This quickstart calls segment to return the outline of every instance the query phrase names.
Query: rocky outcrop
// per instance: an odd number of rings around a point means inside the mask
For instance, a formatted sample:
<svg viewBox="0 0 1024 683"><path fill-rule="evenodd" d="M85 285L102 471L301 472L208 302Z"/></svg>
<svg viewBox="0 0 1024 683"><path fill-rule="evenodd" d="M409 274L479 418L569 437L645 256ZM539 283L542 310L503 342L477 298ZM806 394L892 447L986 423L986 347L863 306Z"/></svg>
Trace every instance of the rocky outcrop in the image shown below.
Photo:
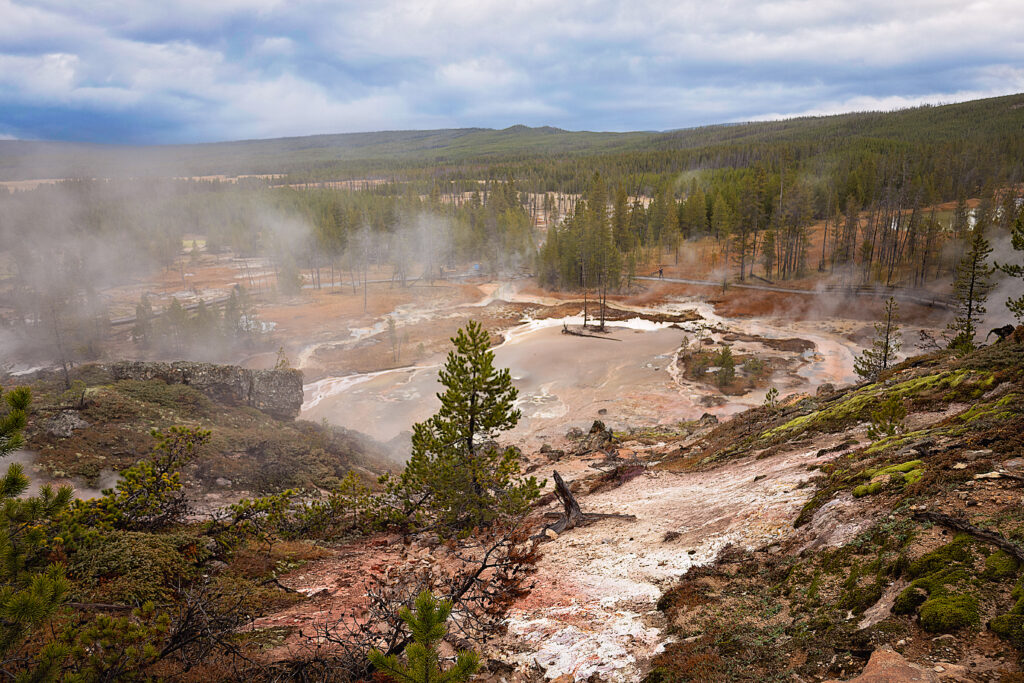
<svg viewBox="0 0 1024 683"><path fill-rule="evenodd" d="M592 425L588 434L584 436L575 449L575 454L579 455L583 455L597 451L601 451L611 444L613 437L612 431L606 428L605 424L599 420L595 420Z"/></svg>
<svg viewBox="0 0 1024 683"><path fill-rule="evenodd" d="M114 379L121 380L125 379L145 381L161 380L169 384L181 384L190 386L213 399L226 404L250 406L279 419L295 419L299 414L303 400L303 374L297 370L254 370L228 365L182 361L170 363L135 361L123 361L106 366Z"/></svg>
<svg viewBox="0 0 1024 683"><path fill-rule="evenodd" d="M938 665L931 669L907 662L901 655L886 645L873 652L867 665L862 673L857 677L849 679L848 683L924 683L946 679L963 680L959 678L958 674L962 667L949 665L944 666ZM831 679L824 683L842 683L842 681ZM942 672L947 675L941 677Z"/></svg>
<svg viewBox="0 0 1024 683"><path fill-rule="evenodd" d="M72 435L74 431L85 428L89 426L89 422L81 418L77 412L73 410L65 410L60 412L46 423L45 429L46 433L52 436L60 438L66 438Z"/></svg>

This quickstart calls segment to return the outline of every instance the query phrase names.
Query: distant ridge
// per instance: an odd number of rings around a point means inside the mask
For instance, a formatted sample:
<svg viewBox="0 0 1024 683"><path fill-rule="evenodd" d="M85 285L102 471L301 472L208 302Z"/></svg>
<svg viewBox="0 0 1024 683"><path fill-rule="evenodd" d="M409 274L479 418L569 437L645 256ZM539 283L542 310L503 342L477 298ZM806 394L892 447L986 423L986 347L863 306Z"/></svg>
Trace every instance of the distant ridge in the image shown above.
<svg viewBox="0 0 1024 683"><path fill-rule="evenodd" d="M363 174L387 174L401 168L470 164L494 164L529 156L582 156L630 152L688 150L697 148L782 143L812 143L819 140L868 139L900 143L939 143L952 140L991 140L995 144L1006 135L1024 136L1024 93L940 106L924 106L890 112L865 112L758 122L722 124L661 132L608 132L568 131L550 126L536 127L516 125L500 130L481 128L365 132L164 146L135 146L61 142L0 140L0 180L64 177L300 173L316 168L358 169Z"/></svg>

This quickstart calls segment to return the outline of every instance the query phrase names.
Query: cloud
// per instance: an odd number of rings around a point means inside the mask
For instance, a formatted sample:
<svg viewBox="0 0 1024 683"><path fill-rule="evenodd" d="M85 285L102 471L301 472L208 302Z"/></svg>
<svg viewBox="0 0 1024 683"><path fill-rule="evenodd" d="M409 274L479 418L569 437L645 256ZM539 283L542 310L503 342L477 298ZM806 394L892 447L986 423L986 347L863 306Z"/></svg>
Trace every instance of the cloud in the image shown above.
<svg viewBox="0 0 1024 683"><path fill-rule="evenodd" d="M379 0L373 3L337 3L324 0L167 0L159 4L133 0L0 0L0 103L0 130L17 136L112 141L181 142L385 129L460 126L554 125L574 129L670 129L710 123L957 101L1024 90L1024 19L1012 0L972 1L726 0L716 3L640 0L634 2L538 0Z"/></svg>

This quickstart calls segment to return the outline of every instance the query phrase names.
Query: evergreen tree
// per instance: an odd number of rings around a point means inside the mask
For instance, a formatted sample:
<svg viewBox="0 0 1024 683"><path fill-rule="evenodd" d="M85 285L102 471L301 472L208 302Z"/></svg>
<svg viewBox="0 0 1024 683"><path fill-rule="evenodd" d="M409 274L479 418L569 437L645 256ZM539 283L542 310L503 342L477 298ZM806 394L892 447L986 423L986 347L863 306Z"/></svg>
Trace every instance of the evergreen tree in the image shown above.
<svg viewBox="0 0 1024 683"><path fill-rule="evenodd" d="M447 632L447 622L452 610L452 603L448 600L438 600L428 591L422 591L415 600L415 613L405 606L398 614L411 633L413 641L406 649L407 663L402 664L395 655L386 656L378 650L371 650L368 656L371 663L378 672L399 683L466 683L479 668L479 656L473 651L462 651L457 653L455 663L446 670L442 670L438 647Z"/></svg>
<svg viewBox="0 0 1024 683"><path fill-rule="evenodd" d="M456 348L449 353L439 378L446 391L438 396L442 407L434 416L413 426L412 455L399 482L409 512L421 504L434 513L444 525L464 529L489 522L500 516L521 514L538 494L539 486L535 478L519 479L519 452L513 447L501 449L489 441L517 424L522 413L513 408L517 393L507 369L495 370L489 335L479 323L471 321L451 339Z"/></svg>
<svg viewBox="0 0 1024 683"><path fill-rule="evenodd" d="M197 306L196 311L190 320L188 326L191 332L190 340L205 352L212 348L218 332L218 315L201 300Z"/></svg>
<svg viewBox="0 0 1024 683"><path fill-rule="evenodd" d="M957 316L948 326L950 333L949 347L963 353L974 350L974 341L980 319L986 312L985 303L993 285L991 278L994 268L987 262L992 249L979 222L974 229L966 252L956 270L956 278L953 285L957 303Z"/></svg>
<svg viewBox="0 0 1024 683"><path fill-rule="evenodd" d="M871 348L865 349L859 357L855 359L854 370L861 379L873 382L877 380L880 374L894 364L896 355L901 347L897 300L891 297L886 301L882 320L875 324L875 337Z"/></svg>
<svg viewBox="0 0 1024 683"><path fill-rule="evenodd" d="M775 231L772 229L767 229L764 234L762 246L762 261L765 273L765 277L770 280L773 278L775 268L776 256L776 246Z"/></svg>
<svg viewBox="0 0 1024 683"><path fill-rule="evenodd" d="M718 195L714 201L712 217L712 226L715 237L719 244L722 254L722 281L724 290L727 286L732 235L734 224L734 214L726 198L722 195Z"/></svg>
<svg viewBox="0 0 1024 683"><path fill-rule="evenodd" d="M8 408L6 413L0 420L0 457L3 457L21 448L23 441L21 433L27 422L27 411L31 401L31 390L27 387L18 387L8 392L5 398Z"/></svg>
<svg viewBox="0 0 1024 683"><path fill-rule="evenodd" d="M189 315L177 298L172 297L171 303L165 311L161 323L161 335L167 349L175 353L180 353L186 336L189 323Z"/></svg>
<svg viewBox="0 0 1024 683"><path fill-rule="evenodd" d="M148 347L152 338L152 323L154 316L153 309L148 294L143 293L135 309L135 323L132 330L132 339L136 344L142 348Z"/></svg>
<svg viewBox="0 0 1024 683"><path fill-rule="evenodd" d="M716 374L717 380L719 387L724 387L730 384L735 378L735 359L732 353L730 346L727 345L722 348L715 361L719 368Z"/></svg>
<svg viewBox="0 0 1024 683"><path fill-rule="evenodd" d="M1014 251L1019 252L1024 251L1024 211L1017 218L1011 230L1011 241ZM1024 294L1018 297L1009 297L1006 302L1007 307L1019 323L1024 322ZM996 264L997 268L1007 275L1024 280L1024 264L1007 264Z"/></svg>
<svg viewBox="0 0 1024 683"><path fill-rule="evenodd" d="M52 680L66 651L56 643L45 645L35 658L22 650L35 633L58 611L70 587L62 566L49 562L44 527L68 506L72 497L72 487L63 486L56 490L47 484L42 487L38 496L22 497L30 484L21 464L14 462L0 480L0 667L5 672L18 672L19 680ZM6 397L9 410L0 422L0 456L6 455L21 446L21 431L26 421L26 413L32 397L28 388L22 387L9 392Z"/></svg>
<svg viewBox="0 0 1024 683"><path fill-rule="evenodd" d="M246 314L244 309L246 296L244 291L238 284L232 289L227 301L224 306L222 322L222 333L229 341L237 338L245 332Z"/></svg>

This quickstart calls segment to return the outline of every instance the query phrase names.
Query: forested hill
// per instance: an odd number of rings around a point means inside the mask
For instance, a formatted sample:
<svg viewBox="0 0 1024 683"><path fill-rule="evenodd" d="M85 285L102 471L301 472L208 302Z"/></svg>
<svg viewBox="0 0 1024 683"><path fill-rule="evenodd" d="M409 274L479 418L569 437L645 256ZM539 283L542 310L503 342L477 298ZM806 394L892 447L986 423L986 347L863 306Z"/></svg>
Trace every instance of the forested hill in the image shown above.
<svg viewBox="0 0 1024 683"><path fill-rule="evenodd" d="M130 175L170 172L178 175L299 173L313 169L349 164L375 172L383 172L391 168L468 161L505 160L524 155L580 154L635 150L647 147L658 134L572 132L549 127L514 126L503 130L469 128L422 131L390 131L323 135L201 144L139 147L56 142L0 141L0 177L7 180L76 175Z"/></svg>
<svg viewBox="0 0 1024 683"><path fill-rule="evenodd" d="M299 180L374 174L384 175L443 166L459 175L466 173L516 172L530 159L561 157L578 161L583 156L633 160L647 172L659 173L666 162L657 153L667 153L676 164L705 167L737 164L737 159L766 154L801 159L839 152L897 152L937 146L969 151L984 149L1019 158L1024 134L1024 93L943 106L928 106L885 113L874 112L703 127L665 132L574 132L548 127L534 128L515 126L501 130L470 128L423 131L393 131L312 136L204 144L137 147L54 142L0 141L0 178L7 180L48 177L159 174L206 174L289 173Z"/></svg>

